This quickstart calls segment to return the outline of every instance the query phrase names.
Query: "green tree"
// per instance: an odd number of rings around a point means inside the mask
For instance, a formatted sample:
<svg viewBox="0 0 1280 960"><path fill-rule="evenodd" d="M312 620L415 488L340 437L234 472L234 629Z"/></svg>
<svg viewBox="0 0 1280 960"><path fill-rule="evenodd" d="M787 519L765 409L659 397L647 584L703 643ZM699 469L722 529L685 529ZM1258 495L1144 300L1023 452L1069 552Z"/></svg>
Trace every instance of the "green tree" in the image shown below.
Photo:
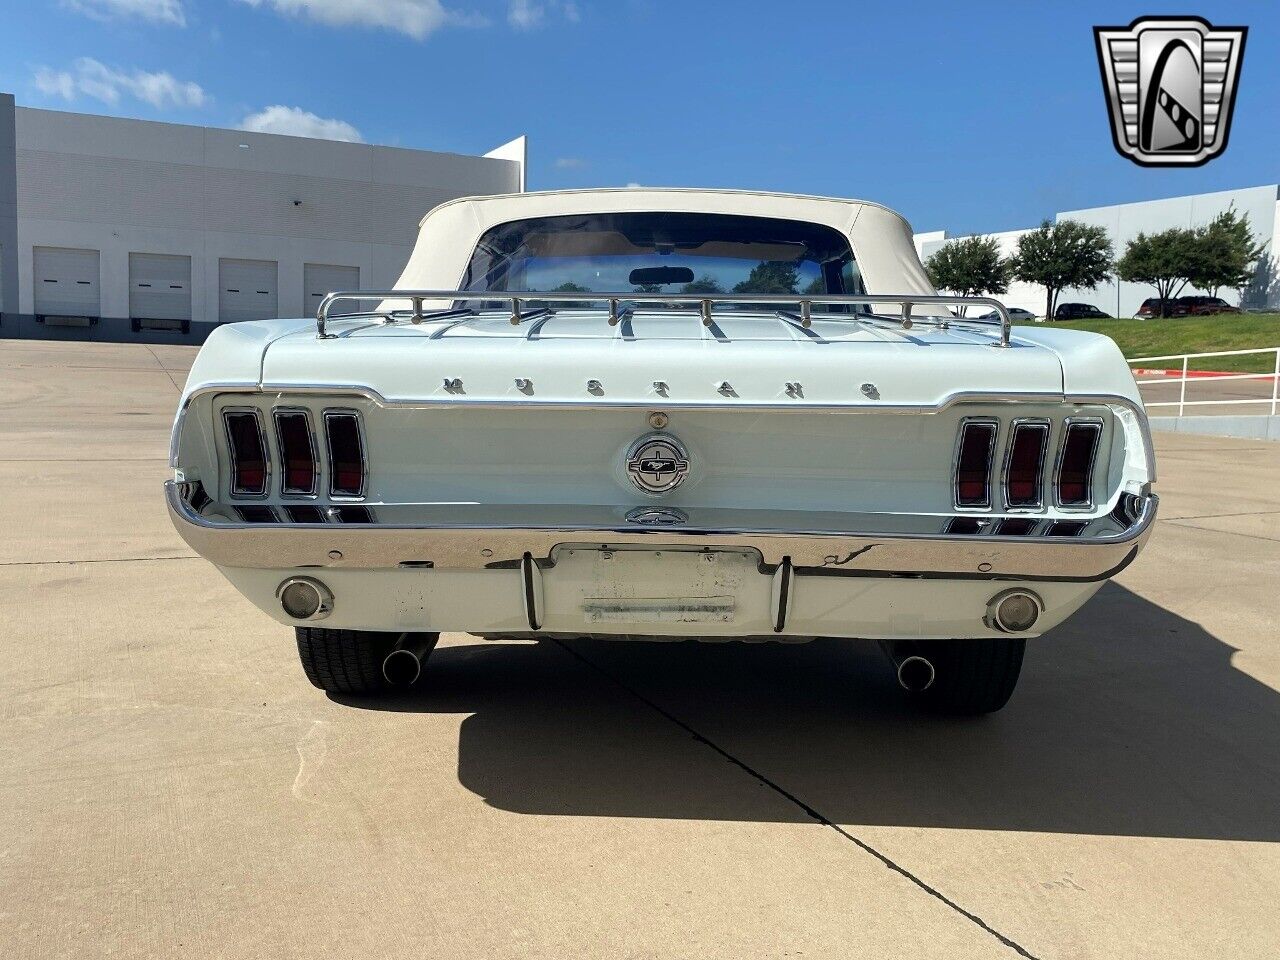
<svg viewBox="0 0 1280 960"><path fill-rule="evenodd" d="M964 296L977 296L1007 292L1009 275L1009 263L1001 256L998 242L994 238L974 236L947 242L928 259L924 266L935 288L952 292ZM962 316L968 307L961 307Z"/></svg>
<svg viewBox="0 0 1280 960"><path fill-rule="evenodd" d="M1111 275L1113 268L1113 248L1104 227L1071 220L1052 222L1045 220L1040 227L1025 234L1019 239L1017 252L1011 260L1012 276L1019 280L1043 286L1046 291L1046 320L1053 320L1059 295L1066 288L1094 289Z"/></svg>
<svg viewBox="0 0 1280 960"><path fill-rule="evenodd" d="M590 292L590 288L581 285L571 281L566 281L555 287L550 292ZM584 305L582 301L546 301L545 305L552 309L570 309L574 307L580 307Z"/></svg>
<svg viewBox="0 0 1280 960"><path fill-rule="evenodd" d="M1240 215L1232 208L1220 214L1199 232L1200 252L1193 270L1192 284L1216 297L1221 287L1241 288L1253 281L1256 264L1264 249L1264 245L1256 242L1250 227L1248 215Z"/></svg>
<svg viewBox="0 0 1280 960"><path fill-rule="evenodd" d="M1120 279L1130 282L1149 284L1155 287L1160 303L1161 316L1168 316L1173 301L1194 277L1205 275L1203 231L1183 228L1173 228L1153 234L1140 233L1126 245L1125 254L1116 262L1116 272Z"/></svg>
<svg viewBox="0 0 1280 960"><path fill-rule="evenodd" d="M752 269L747 279L735 285L732 292L737 293L759 293L772 294L795 293L798 280L798 272L795 264L781 261L762 261Z"/></svg>
<svg viewBox="0 0 1280 960"><path fill-rule="evenodd" d="M705 274L686 284L682 288L681 292L687 294L697 294L702 293L711 294L724 293L723 289L715 277Z"/></svg>

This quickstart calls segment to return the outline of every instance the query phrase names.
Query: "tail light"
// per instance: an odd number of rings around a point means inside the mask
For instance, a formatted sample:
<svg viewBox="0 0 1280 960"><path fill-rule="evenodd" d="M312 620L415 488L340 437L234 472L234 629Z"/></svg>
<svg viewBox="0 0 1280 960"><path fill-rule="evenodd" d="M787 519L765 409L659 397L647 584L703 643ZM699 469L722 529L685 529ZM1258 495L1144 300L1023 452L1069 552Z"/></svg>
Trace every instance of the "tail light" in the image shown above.
<svg viewBox="0 0 1280 960"><path fill-rule="evenodd" d="M997 427L996 422L968 420L962 424L956 463L954 483L955 502L958 507L991 508L990 474Z"/></svg>
<svg viewBox="0 0 1280 960"><path fill-rule="evenodd" d="M264 496L267 492L267 453L260 419L256 411L224 411L224 421L230 453L232 478L231 491L234 495L251 496Z"/></svg>
<svg viewBox="0 0 1280 960"><path fill-rule="evenodd" d="M1101 424L1097 422L1068 422L1059 458L1056 479L1057 501L1060 506L1087 507L1092 506L1092 478L1101 432Z"/></svg>
<svg viewBox="0 0 1280 960"><path fill-rule="evenodd" d="M283 469L281 490L285 494L308 495L316 493L316 454L312 440L309 415L304 411L284 411L275 411L274 416Z"/></svg>
<svg viewBox="0 0 1280 960"><path fill-rule="evenodd" d="M326 411L324 415L329 460L331 496L358 497L363 495L365 486L365 457L358 413L351 411Z"/></svg>
<svg viewBox="0 0 1280 960"><path fill-rule="evenodd" d="M1043 462L1048 441L1049 424L1042 421L1019 421L1014 423L1008 448L1004 481L1006 502L1009 507L1039 507L1042 503Z"/></svg>

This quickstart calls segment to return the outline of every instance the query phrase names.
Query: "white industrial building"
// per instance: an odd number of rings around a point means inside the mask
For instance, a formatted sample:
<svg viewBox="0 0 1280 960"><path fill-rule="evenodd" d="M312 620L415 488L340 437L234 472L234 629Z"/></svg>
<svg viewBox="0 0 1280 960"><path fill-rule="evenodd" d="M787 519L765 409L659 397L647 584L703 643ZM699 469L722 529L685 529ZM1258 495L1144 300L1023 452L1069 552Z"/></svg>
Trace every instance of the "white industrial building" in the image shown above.
<svg viewBox="0 0 1280 960"><path fill-rule="evenodd" d="M218 322L312 314L322 295L334 289L391 287L411 252L420 218L432 207L457 196L517 192L524 189L525 145L523 136L480 157L15 107L13 96L0 94L0 337L68 337L111 340L138 338L199 343Z"/></svg>
<svg viewBox="0 0 1280 960"><path fill-rule="evenodd" d="M1220 290L1216 293L1226 301L1252 309L1280 308L1280 284L1276 258L1280 253L1280 185L1272 185L1060 212L1053 219L1070 219L1106 227L1117 259L1124 251L1126 244L1140 232L1149 234L1176 227L1187 228L1206 225L1220 213L1233 208L1240 214L1247 214L1257 240L1265 246L1253 284L1241 290ZM1157 295L1150 285L1114 281L1099 285L1095 290L1064 290L1058 303L1079 302L1092 304L1111 316L1132 317L1144 300ZM1008 306L1020 307L1042 316L1046 305L1043 287L1015 281L999 299ZM916 249L925 260L952 237L944 230L915 234ZM1005 257L1016 253L1018 239L1034 227L983 235L996 238ZM1188 286L1182 295L1209 293Z"/></svg>
<svg viewBox="0 0 1280 960"><path fill-rule="evenodd" d="M0 94L0 337L19 337L200 342L217 323L313 313L322 295L334 289L391 287L409 256L421 217L437 204L458 196L518 192L525 187L525 141L522 136L480 157L16 107L12 95ZM1280 187L1266 186L1062 212L1055 216L1106 226L1117 256L1136 233L1202 225L1229 207L1248 215L1257 238L1268 245L1252 287L1218 294L1250 308L1280 308ZM1142 284L1107 283L1092 291L1064 291L1058 302L1086 302L1114 316L1131 316L1155 290ZM1043 288L1015 282L1001 300L1040 315L1045 307ZM925 259L953 236L937 231L915 235L917 249ZM1009 256L1027 228L992 234Z"/></svg>

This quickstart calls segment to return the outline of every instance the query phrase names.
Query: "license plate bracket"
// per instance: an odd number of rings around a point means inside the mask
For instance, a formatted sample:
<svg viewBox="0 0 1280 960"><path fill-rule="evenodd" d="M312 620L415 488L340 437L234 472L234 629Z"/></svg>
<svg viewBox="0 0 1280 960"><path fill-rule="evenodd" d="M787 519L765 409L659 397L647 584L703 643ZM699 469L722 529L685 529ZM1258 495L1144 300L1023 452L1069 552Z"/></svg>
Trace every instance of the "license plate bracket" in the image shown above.
<svg viewBox="0 0 1280 960"><path fill-rule="evenodd" d="M548 581L562 601L569 601L587 623L681 624L732 624L738 617L745 589L759 574L759 555L753 550L725 550L686 548L657 549L613 548L606 546L567 546L556 549Z"/></svg>

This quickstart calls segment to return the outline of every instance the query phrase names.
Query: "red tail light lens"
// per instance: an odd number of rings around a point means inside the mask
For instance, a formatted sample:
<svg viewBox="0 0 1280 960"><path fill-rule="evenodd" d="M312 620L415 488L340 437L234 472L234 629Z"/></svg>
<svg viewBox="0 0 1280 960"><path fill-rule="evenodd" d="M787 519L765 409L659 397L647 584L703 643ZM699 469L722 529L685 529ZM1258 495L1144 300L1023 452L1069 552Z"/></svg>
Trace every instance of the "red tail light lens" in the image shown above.
<svg viewBox="0 0 1280 960"><path fill-rule="evenodd" d="M276 411L275 420L281 458L283 462L282 493L308 495L316 493L316 455L312 441L309 415L304 411Z"/></svg>
<svg viewBox="0 0 1280 960"><path fill-rule="evenodd" d="M232 493L238 495L261 496L267 493L267 457L264 438L258 413L251 411L225 411L224 420L230 453L232 476Z"/></svg>
<svg viewBox="0 0 1280 960"><path fill-rule="evenodd" d="M1090 422L1068 424L1058 465L1056 482L1058 503L1063 506L1087 507L1092 505L1092 478L1102 424Z"/></svg>
<svg viewBox="0 0 1280 960"><path fill-rule="evenodd" d="M338 412L326 411L325 417L330 473L330 493L334 496L358 497L363 495L365 484L365 459L358 415L353 412Z"/></svg>
<svg viewBox="0 0 1280 960"><path fill-rule="evenodd" d="M1005 492L1006 502L1009 507L1040 507L1042 502L1043 462L1050 428L1046 422L1020 422L1014 424L1009 445L1005 479Z"/></svg>
<svg viewBox="0 0 1280 960"><path fill-rule="evenodd" d="M954 482L956 506L986 508L991 507L990 478L993 452L997 427L996 423L983 421L969 421L962 425Z"/></svg>

